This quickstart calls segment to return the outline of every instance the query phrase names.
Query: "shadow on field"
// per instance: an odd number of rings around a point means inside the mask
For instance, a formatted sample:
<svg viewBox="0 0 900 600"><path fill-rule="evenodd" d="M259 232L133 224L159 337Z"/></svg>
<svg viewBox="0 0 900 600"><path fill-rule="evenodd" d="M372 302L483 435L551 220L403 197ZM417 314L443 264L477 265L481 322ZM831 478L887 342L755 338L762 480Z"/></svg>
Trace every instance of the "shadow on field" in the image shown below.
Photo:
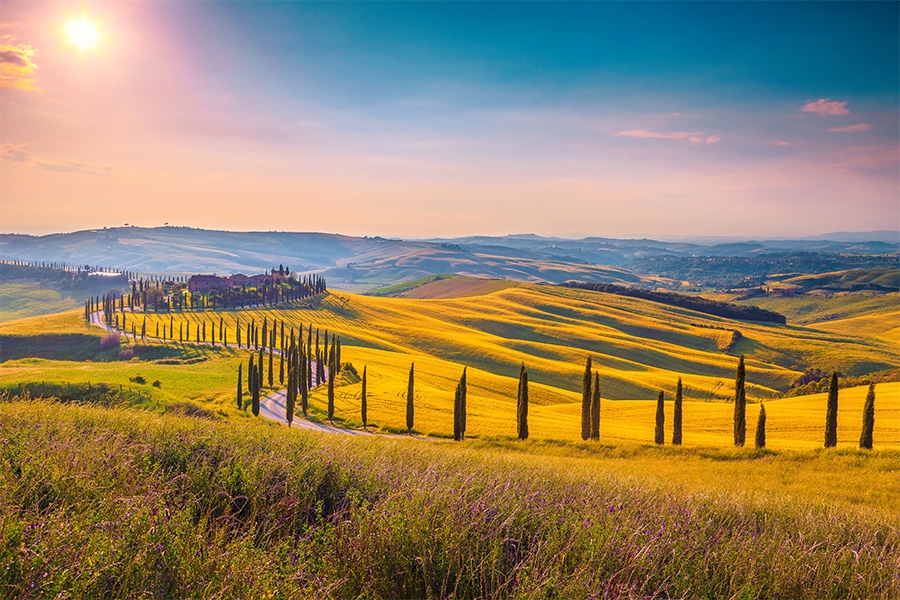
<svg viewBox="0 0 900 600"><path fill-rule="evenodd" d="M54 360L84 361L94 359L101 351L99 337L85 334L41 334L30 336L22 336L4 335L0 336L0 363L23 358L40 358Z"/></svg>

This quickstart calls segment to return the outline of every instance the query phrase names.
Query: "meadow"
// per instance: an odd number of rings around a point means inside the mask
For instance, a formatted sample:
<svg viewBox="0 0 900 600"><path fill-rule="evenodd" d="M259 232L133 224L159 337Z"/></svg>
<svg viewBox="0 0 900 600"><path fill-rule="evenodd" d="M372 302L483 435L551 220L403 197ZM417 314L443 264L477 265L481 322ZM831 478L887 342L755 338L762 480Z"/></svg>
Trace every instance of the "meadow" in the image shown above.
<svg viewBox="0 0 900 600"><path fill-rule="evenodd" d="M896 502L900 455L900 382L876 385L875 451L857 449L865 387L840 390L837 449L822 449L826 394L779 397L811 356L817 365L863 370L870 364L892 365L895 347L876 330L827 331L828 322L780 325L732 321L636 299L576 290L437 279L395 291L401 298L331 293L304 309L262 309L147 316L147 329L224 321L230 332L228 347L129 337L103 350L107 335L77 311L0 323L0 565L0 585L10 597L321 597L892 598L900 593L900 505ZM303 431L254 417L235 403L237 365L246 364L251 351L234 347L234 326L273 318L342 336L342 360L368 372L368 422L380 433L405 432L405 392L410 361L416 361L416 436L347 436ZM750 440L761 401L768 414L767 449L732 447L734 353L748 356ZM586 354L592 355L601 375L601 441L580 440L580 383ZM360 379L339 376L335 397L337 427L360 428ZM532 373L529 440L515 440L516 374L523 361ZM467 441L451 442L453 390L464 365L468 366ZM671 447L672 393L678 376L685 381L684 445ZM657 388L666 390L666 446L652 445ZM323 385L310 396L310 420L324 421L327 401ZM836 316L859 319L889 313L890 303Z"/></svg>
<svg viewBox="0 0 900 600"><path fill-rule="evenodd" d="M311 309L263 309L147 316L147 332L184 324L194 333L198 324L223 321L230 331L228 348L148 340L128 341L137 358L119 362L114 354L92 362L61 360L33 351L30 357L0 363L0 387L14 392L48 380L76 384L100 381L142 394L154 408L187 399L211 411L242 416L234 401L237 365L248 360L248 350L235 348L234 327L252 320L284 320L288 326L312 327L342 336L342 360L368 372L368 421L386 432L405 432L405 393L410 362L416 362L416 432L435 437L451 436L453 391L464 366L468 366L468 436L484 440L506 439L515 435L515 399L519 364L529 368L531 391L530 427L532 438L564 442L580 441L581 381L584 357L590 354L601 377L601 438L611 443L652 441L656 390L666 391L666 423L671 423L675 382L681 376L685 386L684 445L728 447L732 442L734 353L746 351L748 370L748 424L752 432L761 401L766 403L770 448L814 448L821 445L825 410L824 394L782 399L779 393L801 372L786 366L810 354L816 367L849 370L867 365L896 368L896 348L884 339L826 332L821 328L733 321L637 299L580 290L520 285L514 287L482 284L461 278L428 282L417 292L422 296L430 286L439 286L433 299L373 297L331 292ZM98 328L88 328L77 312L0 324L0 339L25 341L32 346L40 334L102 335ZM875 444L895 448L900 440L900 384L888 383L877 385ZM842 390L839 412L839 445L857 444L865 388ZM340 379L335 401L337 423L344 427L360 427L360 382ZM319 420L325 412L326 396L321 387L311 394L312 417ZM732 353L723 352L723 337L730 342L737 327L743 333ZM129 322L142 326L144 315L128 315ZM132 380L139 375L148 383L138 386ZM871 309L882 315L889 303Z"/></svg>
<svg viewBox="0 0 900 600"><path fill-rule="evenodd" d="M533 598L893 598L900 593L900 519L888 487L900 467L897 451L847 452L678 451L631 444L573 456L532 441L493 445L331 435L294 430L257 420L203 419L9 398L0 406L0 586L12 597L122 597ZM885 495L867 498L863 507L833 501L828 493L840 472L874 483ZM797 484L776 495L757 487L761 470ZM641 469L654 463L671 465L679 476L647 474ZM688 472L713 470L695 482Z"/></svg>

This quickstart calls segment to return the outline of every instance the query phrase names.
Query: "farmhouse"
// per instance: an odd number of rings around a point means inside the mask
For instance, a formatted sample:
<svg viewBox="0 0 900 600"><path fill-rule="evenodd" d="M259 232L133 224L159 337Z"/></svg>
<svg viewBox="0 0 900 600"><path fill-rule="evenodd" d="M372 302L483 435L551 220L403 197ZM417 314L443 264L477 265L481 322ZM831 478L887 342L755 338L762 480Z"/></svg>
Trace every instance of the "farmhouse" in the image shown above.
<svg viewBox="0 0 900 600"><path fill-rule="evenodd" d="M225 277L220 277L213 275L195 275L190 277L188 284L189 291L193 293L201 292L199 293L208 292L214 290L221 290L232 289L233 286L231 278Z"/></svg>

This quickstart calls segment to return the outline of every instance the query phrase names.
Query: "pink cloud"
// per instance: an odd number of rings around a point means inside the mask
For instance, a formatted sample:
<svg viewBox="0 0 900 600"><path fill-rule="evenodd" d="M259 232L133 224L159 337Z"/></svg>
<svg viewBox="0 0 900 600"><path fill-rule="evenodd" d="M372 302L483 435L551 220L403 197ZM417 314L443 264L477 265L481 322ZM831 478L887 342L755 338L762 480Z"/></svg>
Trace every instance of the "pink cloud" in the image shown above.
<svg viewBox="0 0 900 600"><path fill-rule="evenodd" d="M829 132L865 132L870 130L870 125L865 123L856 124L842 127L836 127L826 130Z"/></svg>
<svg viewBox="0 0 900 600"><path fill-rule="evenodd" d="M109 167L101 167L73 161L52 162L44 161L35 162L35 168L46 171L62 173L79 174L83 175L102 176L109 175L113 168Z"/></svg>
<svg viewBox="0 0 900 600"><path fill-rule="evenodd" d="M629 130L615 133L613 135L621 137L629 137L645 139L663 139L686 140L695 143L715 143L721 140L718 136L714 136L704 137L704 134L697 132L674 131L670 132L656 132L645 130Z"/></svg>
<svg viewBox="0 0 900 600"><path fill-rule="evenodd" d="M0 146L0 159L18 162L30 162L33 157L30 153L22 149L25 144L17 144L5 143Z"/></svg>
<svg viewBox="0 0 900 600"><path fill-rule="evenodd" d="M821 116L830 115L847 115L851 113L846 107L847 102L833 101L825 99L820 99L815 102L809 102L801 108L801 112L813 112Z"/></svg>

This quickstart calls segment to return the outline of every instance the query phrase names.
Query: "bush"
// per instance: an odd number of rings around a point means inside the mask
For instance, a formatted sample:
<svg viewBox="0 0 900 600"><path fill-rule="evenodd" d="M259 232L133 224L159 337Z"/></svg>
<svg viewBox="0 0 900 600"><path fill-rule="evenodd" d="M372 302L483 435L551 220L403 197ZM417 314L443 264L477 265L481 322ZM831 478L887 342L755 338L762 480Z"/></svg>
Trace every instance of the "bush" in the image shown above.
<svg viewBox="0 0 900 600"><path fill-rule="evenodd" d="M146 379L141 375L139 374L134 377L129 378L130 381L134 383L142 384L146 384Z"/></svg>
<svg viewBox="0 0 900 600"><path fill-rule="evenodd" d="M161 381L159 380L155 380L152 384L152 386L157 388L161 388Z"/></svg>
<svg viewBox="0 0 900 600"><path fill-rule="evenodd" d="M118 359L122 361L127 361L131 360L134 356L134 349L131 347L124 347L126 348L121 348L118 354Z"/></svg>
<svg viewBox="0 0 900 600"><path fill-rule="evenodd" d="M100 351L108 350L117 346L120 344L120 335L117 333L112 333L112 332L100 339Z"/></svg>

